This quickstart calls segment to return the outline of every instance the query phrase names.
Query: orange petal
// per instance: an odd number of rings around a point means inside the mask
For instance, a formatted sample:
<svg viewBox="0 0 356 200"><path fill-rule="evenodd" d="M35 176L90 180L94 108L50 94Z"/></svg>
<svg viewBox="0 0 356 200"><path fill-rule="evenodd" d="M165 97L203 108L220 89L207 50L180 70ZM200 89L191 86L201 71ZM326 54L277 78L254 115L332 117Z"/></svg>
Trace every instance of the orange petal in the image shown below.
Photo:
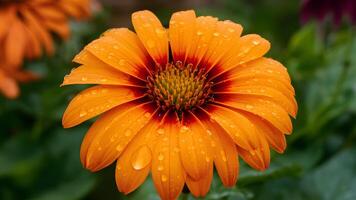
<svg viewBox="0 0 356 200"><path fill-rule="evenodd" d="M270 163L270 152L267 140L265 138L263 135L259 135L258 140L259 138L259 146L256 148L252 150L246 150L237 146L238 151L240 156L242 157L244 161L252 167L258 170L264 170L268 168Z"/></svg>
<svg viewBox="0 0 356 200"><path fill-rule="evenodd" d="M262 57L266 53L267 53L270 48L270 43L258 35L254 34L250 34L244 36L240 38L238 42L236 42L234 49L227 52L221 59L217 66L213 68L210 74L212 74L211 79L213 79L217 77L223 73L232 69L242 64L253 60Z"/></svg>
<svg viewBox="0 0 356 200"><path fill-rule="evenodd" d="M165 66L168 61L168 35L166 29L164 28L159 20L152 12L146 10L144 11L139 11L132 14L132 22L136 32L141 41L146 48L149 53L156 63L162 65L160 66Z"/></svg>
<svg viewBox="0 0 356 200"><path fill-rule="evenodd" d="M170 20L169 29L169 39L173 57L174 61L180 61L184 62L186 57L187 57L187 50L189 46L192 41L193 35L197 33L195 33L196 16L194 10L188 10L190 11L185 11L177 12L173 14Z"/></svg>
<svg viewBox="0 0 356 200"><path fill-rule="evenodd" d="M224 87L221 91L215 92L213 93L218 94L236 94L253 98L256 97L262 97L269 100L273 101L277 104L281 105L291 116L295 117L297 112L297 105L296 101L292 95L292 97L288 97L279 91L273 88L264 86L263 84L259 85L239 86L235 86L232 82L228 87Z"/></svg>
<svg viewBox="0 0 356 200"><path fill-rule="evenodd" d="M76 18L77 19L82 19L89 16L90 15L90 11L91 3L89 0L62 0L58 2L58 3L61 9L63 9L65 13L66 13L71 16Z"/></svg>
<svg viewBox="0 0 356 200"><path fill-rule="evenodd" d="M220 61L223 56L234 48L239 39L242 32L242 26L238 24L234 23L230 21L219 21L217 24L215 31L213 33L213 37L210 42L207 48L208 48L201 62L200 66L205 67L206 67L208 71Z"/></svg>
<svg viewBox="0 0 356 200"><path fill-rule="evenodd" d="M126 31L126 29L122 29L123 34L122 38L115 38L108 36L104 36L92 42L86 46L84 51L87 51L91 53L103 62L110 66L114 67L122 72L126 73L145 81L148 74L148 71L146 66L148 63L147 58L139 56L143 54L137 54L136 48L131 48L135 43L131 42L130 32ZM78 55L81 56L82 53Z"/></svg>
<svg viewBox="0 0 356 200"><path fill-rule="evenodd" d="M58 7L52 4L40 4L35 6L38 8L34 10L40 17L46 21L66 21L67 19L66 15L65 14L62 10L58 9Z"/></svg>
<svg viewBox="0 0 356 200"><path fill-rule="evenodd" d="M123 73L115 69L104 64L100 65L93 64L89 65L86 64L72 70L70 74L64 77L63 85L80 84L95 84L116 85L129 86L144 87L144 84L140 81L129 75Z"/></svg>
<svg viewBox="0 0 356 200"><path fill-rule="evenodd" d="M27 42L25 51L26 57L31 59L40 57L42 52L41 43L38 37L31 29L26 26L24 26L24 31L25 29L28 41Z"/></svg>
<svg viewBox="0 0 356 200"><path fill-rule="evenodd" d="M267 77L279 80L288 84L289 83L291 82L287 69L280 63L277 61L270 58L260 57L262 58L259 58L241 65L237 68L235 68L227 72L227 76L229 79L232 78L243 77L253 75L260 77L260 76L265 77Z"/></svg>
<svg viewBox="0 0 356 200"><path fill-rule="evenodd" d="M239 169L238 154L236 149L235 144L226 131L217 123L215 121L209 120L209 117L205 110L199 110L199 114L198 112L197 115L202 122L204 126L207 130L209 136L211 136L211 145L213 157L216 169L221 179L223 184L227 187L231 187L235 186L238 177Z"/></svg>
<svg viewBox="0 0 356 200"><path fill-rule="evenodd" d="M191 38L186 38L190 40L188 48L184 51L187 51L185 59L185 63L190 63L194 65L195 66L199 64L208 49L208 46L210 42L213 37L213 34L217 25L218 20L217 19L210 16L203 16L205 17L200 17L196 18L195 32Z"/></svg>
<svg viewBox="0 0 356 200"><path fill-rule="evenodd" d="M106 113L95 122L89 130L85 138L81 147L81 160L84 167L92 171L97 171L109 165L120 156L120 154L124 151L126 146L135 136L149 121L154 111L154 106L150 103L134 105L138 103L127 103L119 106Z"/></svg>
<svg viewBox="0 0 356 200"><path fill-rule="evenodd" d="M162 200L169 200L176 199L182 191L184 185L185 179L185 173L181 161L179 153L178 137L179 133L179 128L180 124L177 117L173 112L169 112L164 118L164 120L161 126L157 131L160 136L155 145L152 161L152 176L154 184Z"/></svg>
<svg viewBox="0 0 356 200"><path fill-rule="evenodd" d="M2 92L6 97L11 99L16 98L19 94L19 89L17 84L15 80L9 77L0 69L0 92Z"/></svg>
<svg viewBox="0 0 356 200"><path fill-rule="evenodd" d="M146 178L151 168L152 154L152 149L154 148L154 144L158 136L159 136L156 132L159 127L161 119L156 115L133 139L131 143L129 143L126 149L119 158L116 169L116 182L119 190L125 194L127 194L135 190L138 186L142 184Z"/></svg>
<svg viewBox="0 0 356 200"><path fill-rule="evenodd" d="M199 180L204 177L205 177L209 170L209 166L212 162L212 158L209 151L208 146L209 142L206 137L207 134L206 131L202 125L191 113L187 112L188 113L183 113L182 122L183 126L180 127L178 138L179 138L180 155L183 166L186 172L191 178L195 180Z"/></svg>
<svg viewBox="0 0 356 200"><path fill-rule="evenodd" d="M275 88L283 93L287 96L294 96L294 88L292 87L290 78L286 68L278 62L272 59L262 57L253 61L243 64L238 67L228 71L214 80L214 84L218 85L225 82L233 81L237 85L258 85L262 84L269 87Z"/></svg>
<svg viewBox="0 0 356 200"><path fill-rule="evenodd" d="M25 34L24 25L20 20L14 20L12 24L9 25L9 31L6 38L5 39L4 43L5 53L5 58L7 63L12 66L21 66L23 61L25 50L27 39L27 35Z"/></svg>
<svg viewBox="0 0 356 200"><path fill-rule="evenodd" d="M257 132L252 122L245 117L241 114L230 109L221 106L213 105L209 105L206 109L210 114L210 119L217 122L229 135L237 145L244 149L249 150L257 148L258 144L258 137Z"/></svg>
<svg viewBox="0 0 356 200"><path fill-rule="evenodd" d="M110 109L121 104L134 100L142 96L142 93L136 92L134 88L115 86L94 86L83 91L73 98L69 104L63 116L62 123L65 128L69 128L77 125Z"/></svg>
<svg viewBox="0 0 356 200"><path fill-rule="evenodd" d="M40 21L32 11L25 7L21 9L21 14L22 12L26 26L30 28L38 37L41 42L44 46L48 55L52 55L54 52L54 47L52 42L52 38L48 31L40 24Z"/></svg>
<svg viewBox="0 0 356 200"><path fill-rule="evenodd" d="M28 82L32 81L37 80L41 77L40 76L30 71L21 70L17 70L15 71L11 71L11 74L13 78L20 82Z"/></svg>
<svg viewBox="0 0 356 200"><path fill-rule="evenodd" d="M124 28L114 28L108 30L103 33L103 36L107 36L112 38L121 44L122 40L125 40L127 45L131 48L134 53L135 51L135 55L131 55L138 57L135 59L140 60L140 59L144 61L140 63L140 64L145 66L146 68L151 70L155 69L154 62L145 48L136 34L128 29Z"/></svg>
<svg viewBox="0 0 356 200"><path fill-rule="evenodd" d="M208 173L203 177L197 181L188 176L187 175L186 182L188 187L193 196L198 197L204 197L209 191L213 175L213 165L211 164L210 163Z"/></svg>
<svg viewBox="0 0 356 200"><path fill-rule="evenodd" d="M70 31L69 24L65 21L58 21L48 20L44 20L43 22L46 27L50 30L57 34L64 39L68 39L70 35Z"/></svg>
<svg viewBox="0 0 356 200"><path fill-rule="evenodd" d="M289 135L292 131L292 123L290 118L287 112L279 105L274 102L264 98L260 97L253 97L244 95L224 94L220 94L215 97L215 101L224 105L237 109L249 112L255 115L259 116L264 119L271 123L271 124L282 132Z"/></svg>
<svg viewBox="0 0 356 200"><path fill-rule="evenodd" d="M9 25L12 24L13 20L17 19L15 18L16 14L16 9L15 11L14 7L5 7L0 9L0 17L1 21L0 26L0 41L1 41L3 37L7 34L8 34L9 29Z"/></svg>
<svg viewBox="0 0 356 200"><path fill-rule="evenodd" d="M251 114L245 113L244 115L252 121L258 130L259 133L264 135L266 139L273 149L277 151L279 153L283 153L287 146L286 141L284 134L274 127L268 122L257 116Z"/></svg>

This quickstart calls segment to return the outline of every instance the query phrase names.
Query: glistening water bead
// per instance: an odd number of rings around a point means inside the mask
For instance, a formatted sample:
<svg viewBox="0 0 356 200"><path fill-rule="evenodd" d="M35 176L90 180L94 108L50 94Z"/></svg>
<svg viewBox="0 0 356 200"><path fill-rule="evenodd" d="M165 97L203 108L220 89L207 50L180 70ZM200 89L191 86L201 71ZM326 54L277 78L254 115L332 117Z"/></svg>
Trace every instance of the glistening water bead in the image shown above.
<svg viewBox="0 0 356 200"><path fill-rule="evenodd" d="M165 67L159 66L157 71L152 75L147 77L147 91L148 95L152 100L156 102L158 106L164 110L171 109L175 109L179 113L185 110L188 110L201 105L211 100L211 89L212 83L207 81L204 71L204 68L195 67L191 64L184 65L179 61L174 64L167 63Z"/></svg>

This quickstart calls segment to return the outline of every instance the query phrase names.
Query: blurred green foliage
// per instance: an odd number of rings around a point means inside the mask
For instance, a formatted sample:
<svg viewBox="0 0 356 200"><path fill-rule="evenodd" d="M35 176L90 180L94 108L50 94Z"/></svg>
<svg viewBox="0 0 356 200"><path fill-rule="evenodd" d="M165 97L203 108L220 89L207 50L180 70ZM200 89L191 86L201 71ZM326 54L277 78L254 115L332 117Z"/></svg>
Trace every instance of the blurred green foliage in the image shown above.
<svg viewBox="0 0 356 200"><path fill-rule="evenodd" d="M294 133L288 137L288 148L284 155L273 153L271 167L263 172L254 171L240 160L240 172L238 184L233 188L224 188L215 173L211 189L206 199L244 200L249 199L287 199L356 200L356 45L355 28L347 25L331 29L319 24L311 23L301 26L298 20L299 2L271 0L261 1L246 1L224 0L217 6L208 6L196 9L199 15L211 15L243 24L245 33L258 33L272 42L272 48L268 56L278 59L288 68L295 87L299 109L297 118L294 122ZM114 180L114 168L110 167L95 174L90 173L82 168L79 159L79 149L82 138L91 123L86 123L80 127L64 130L61 126L61 116L68 102L82 86L59 87L64 75L68 73L73 66L71 59L86 44L106 29L106 22L111 19L104 13L89 22L72 24L73 36L70 40L58 46L56 56L49 58L45 57L38 61L25 64L27 67L41 74L43 79L35 83L22 86L22 96L13 102L0 97L0 200L22 199L45 200L108 199L159 199L150 178L139 189L128 196L124 196L117 191ZM164 10L157 8L156 12L163 20L166 25L173 10ZM184 193L180 199L194 199L190 194Z"/></svg>

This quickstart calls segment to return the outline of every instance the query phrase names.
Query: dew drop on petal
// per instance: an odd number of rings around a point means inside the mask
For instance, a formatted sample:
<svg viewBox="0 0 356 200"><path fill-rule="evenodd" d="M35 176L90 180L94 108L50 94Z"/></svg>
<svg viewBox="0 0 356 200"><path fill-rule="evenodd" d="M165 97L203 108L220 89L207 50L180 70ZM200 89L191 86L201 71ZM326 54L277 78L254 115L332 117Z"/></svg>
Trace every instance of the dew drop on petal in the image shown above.
<svg viewBox="0 0 356 200"><path fill-rule="evenodd" d="M124 147L122 146L124 145L119 144L116 146L116 150L120 152L121 151L122 151Z"/></svg>
<svg viewBox="0 0 356 200"><path fill-rule="evenodd" d="M79 115L79 117L83 117L87 115L87 112L85 111L81 111Z"/></svg>
<svg viewBox="0 0 356 200"><path fill-rule="evenodd" d="M210 162L210 159L207 155L205 158L206 162Z"/></svg>
<svg viewBox="0 0 356 200"><path fill-rule="evenodd" d="M151 152L147 145L143 145L135 152L133 154L131 158L131 163L132 167L136 170L140 170L146 167L150 164L151 160L152 157Z"/></svg>
<svg viewBox="0 0 356 200"><path fill-rule="evenodd" d="M228 28L228 31L232 33L236 31L232 28Z"/></svg>
<svg viewBox="0 0 356 200"><path fill-rule="evenodd" d="M147 118L150 118L151 117L151 113L147 112L143 115Z"/></svg>
<svg viewBox="0 0 356 200"><path fill-rule="evenodd" d="M246 108L249 109L253 109L253 106L251 105L246 105Z"/></svg>
<svg viewBox="0 0 356 200"><path fill-rule="evenodd" d="M217 37L221 34L219 32L215 32L214 31L213 36Z"/></svg>
<svg viewBox="0 0 356 200"><path fill-rule="evenodd" d="M224 162L228 161L227 160L226 156L224 151L220 151L221 157Z"/></svg>
<svg viewBox="0 0 356 200"><path fill-rule="evenodd" d="M255 40L251 42L254 43L252 44L256 45L260 44L260 41Z"/></svg>
<svg viewBox="0 0 356 200"><path fill-rule="evenodd" d="M159 161L162 161L164 159L164 155L161 153L159 153L158 158Z"/></svg>
<svg viewBox="0 0 356 200"><path fill-rule="evenodd" d="M130 136L132 133L131 129L127 129L124 134L126 137Z"/></svg>
<svg viewBox="0 0 356 200"><path fill-rule="evenodd" d="M163 171L164 169L165 168L161 165L158 165L157 170L159 171Z"/></svg>
<svg viewBox="0 0 356 200"><path fill-rule="evenodd" d="M162 133L163 135L165 131L164 130L164 129L161 128L157 130L157 133L162 135Z"/></svg>
<svg viewBox="0 0 356 200"><path fill-rule="evenodd" d="M166 175L161 175L161 178L162 182L166 182L168 178L167 177Z"/></svg>
<svg viewBox="0 0 356 200"><path fill-rule="evenodd" d="M180 133L184 133L188 131L190 129L186 126L182 126L180 129Z"/></svg>

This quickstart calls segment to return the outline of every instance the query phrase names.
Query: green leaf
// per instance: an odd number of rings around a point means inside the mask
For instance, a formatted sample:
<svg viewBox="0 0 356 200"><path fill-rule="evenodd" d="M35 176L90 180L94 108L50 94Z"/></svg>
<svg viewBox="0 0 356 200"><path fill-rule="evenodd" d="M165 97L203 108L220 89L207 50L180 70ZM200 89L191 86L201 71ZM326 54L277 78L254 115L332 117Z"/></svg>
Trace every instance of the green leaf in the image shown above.
<svg viewBox="0 0 356 200"><path fill-rule="evenodd" d="M356 147L350 149L346 149L338 154L332 158L327 162L316 169L312 172L306 175L302 183L304 189L309 196L314 199L327 200L352 200L356 199Z"/></svg>
<svg viewBox="0 0 356 200"><path fill-rule="evenodd" d="M31 199L32 200L75 200L80 199L85 195L86 195L88 191L92 189L94 185L94 179L92 179L86 175L78 176L78 175L71 181L66 181L66 182L55 187L54 188L45 190L44 192Z"/></svg>

